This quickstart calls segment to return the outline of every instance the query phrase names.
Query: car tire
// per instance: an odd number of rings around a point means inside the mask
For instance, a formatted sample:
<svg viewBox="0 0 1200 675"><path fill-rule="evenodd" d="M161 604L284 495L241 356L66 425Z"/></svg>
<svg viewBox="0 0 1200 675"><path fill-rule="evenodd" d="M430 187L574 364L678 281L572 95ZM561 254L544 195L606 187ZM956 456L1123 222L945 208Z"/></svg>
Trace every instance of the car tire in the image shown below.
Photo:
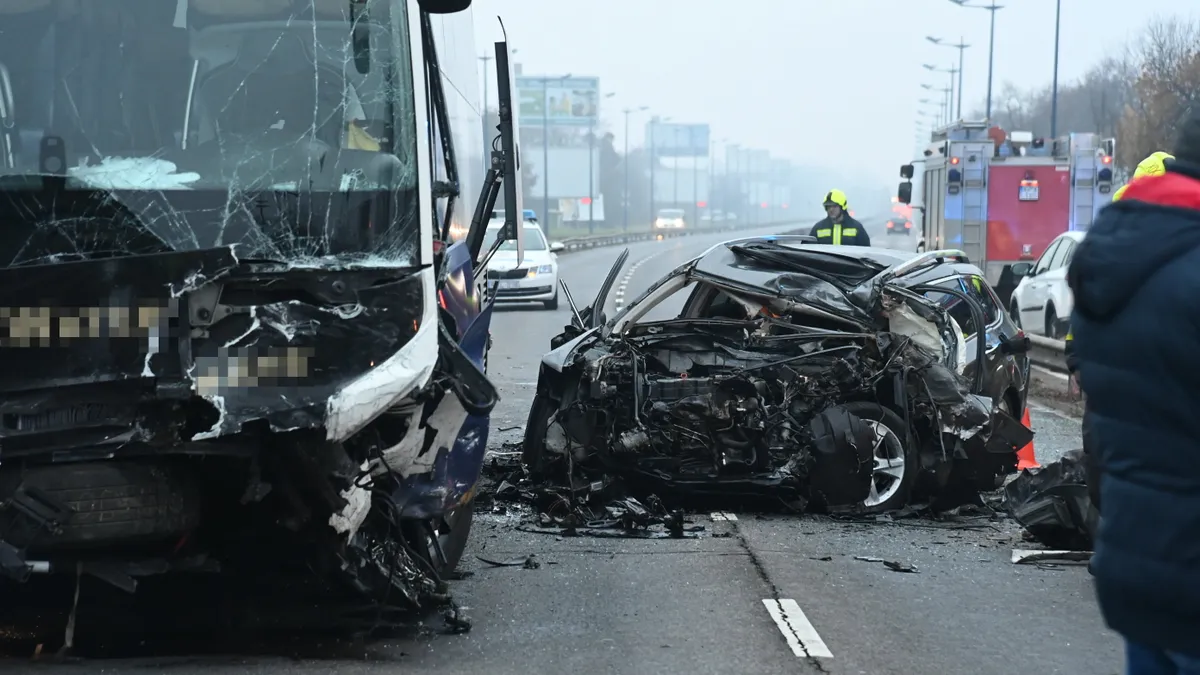
<svg viewBox="0 0 1200 675"><path fill-rule="evenodd" d="M1051 302L1047 306L1045 318L1045 336L1048 338L1061 340L1065 335L1065 331L1063 328L1063 322L1058 319L1056 308Z"/></svg>
<svg viewBox="0 0 1200 675"><path fill-rule="evenodd" d="M465 551L473 522L474 506L473 501L468 501L446 514L445 519L448 531L437 531L437 543L442 552L444 562L439 558L432 541L434 521L407 520L402 523L401 531L410 550L442 580L455 571Z"/></svg>
<svg viewBox="0 0 1200 675"><path fill-rule="evenodd" d="M883 500L877 503L864 503L863 512L869 514L883 513L901 508L907 504L920 470L920 462L917 444L900 416L893 410L872 402L851 402L843 406L847 411L872 425L885 430L894 440L899 442L899 447L891 448L903 458L904 470L894 491ZM882 441L891 444L886 436Z"/></svg>
<svg viewBox="0 0 1200 675"><path fill-rule="evenodd" d="M544 308L548 310L557 310L559 306L559 297L557 289L553 298L544 302Z"/></svg>

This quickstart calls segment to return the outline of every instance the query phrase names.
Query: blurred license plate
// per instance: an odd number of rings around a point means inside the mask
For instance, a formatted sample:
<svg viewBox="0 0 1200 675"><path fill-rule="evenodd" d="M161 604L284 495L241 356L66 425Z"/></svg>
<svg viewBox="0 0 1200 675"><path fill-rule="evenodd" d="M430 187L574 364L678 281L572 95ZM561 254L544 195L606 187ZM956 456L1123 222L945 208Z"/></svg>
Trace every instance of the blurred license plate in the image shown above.
<svg viewBox="0 0 1200 675"><path fill-rule="evenodd" d="M516 288L518 283L516 280L500 280L499 283L499 289L509 289Z"/></svg>
<svg viewBox="0 0 1200 675"><path fill-rule="evenodd" d="M1037 201L1039 198L1039 186L1019 186L1019 201Z"/></svg>

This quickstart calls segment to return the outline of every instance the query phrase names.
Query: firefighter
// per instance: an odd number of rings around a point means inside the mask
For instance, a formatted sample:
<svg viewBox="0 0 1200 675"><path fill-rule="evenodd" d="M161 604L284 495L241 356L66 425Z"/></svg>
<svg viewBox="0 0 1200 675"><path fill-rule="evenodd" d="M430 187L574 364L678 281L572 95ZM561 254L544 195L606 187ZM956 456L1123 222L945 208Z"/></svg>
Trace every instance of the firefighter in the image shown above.
<svg viewBox="0 0 1200 675"><path fill-rule="evenodd" d="M1138 164L1131 180L1135 180L1143 176L1161 175L1165 172L1167 160L1173 160L1175 157L1166 152L1160 151L1153 153ZM1128 184L1118 189L1113 196L1112 201L1119 201L1123 196L1128 186Z"/></svg>
<svg viewBox="0 0 1200 675"><path fill-rule="evenodd" d="M870 246L870 239L863 225L848 214L848 199L843 191L835 189L828 192L823 203L827 217L815 224L810 232L810 236L816 237L818 244L848 245L853 246Z"/></svg>

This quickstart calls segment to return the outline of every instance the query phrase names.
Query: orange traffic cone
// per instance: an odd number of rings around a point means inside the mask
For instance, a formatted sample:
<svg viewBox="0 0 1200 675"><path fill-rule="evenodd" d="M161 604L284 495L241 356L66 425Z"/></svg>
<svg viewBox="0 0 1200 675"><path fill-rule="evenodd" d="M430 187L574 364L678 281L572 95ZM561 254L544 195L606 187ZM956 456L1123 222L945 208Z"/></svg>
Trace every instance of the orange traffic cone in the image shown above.
<svg viewBox="0 0 1200 675"><path fill-rule="evenodd" d="M1018 471L1027 469L1040 468L1040 465L1036 459L1033 440L1017 452L1018 462ZM1022 424L1028 428L1032 429L1031 417L1028 406L1026 407L1022 418Z"/></svg>

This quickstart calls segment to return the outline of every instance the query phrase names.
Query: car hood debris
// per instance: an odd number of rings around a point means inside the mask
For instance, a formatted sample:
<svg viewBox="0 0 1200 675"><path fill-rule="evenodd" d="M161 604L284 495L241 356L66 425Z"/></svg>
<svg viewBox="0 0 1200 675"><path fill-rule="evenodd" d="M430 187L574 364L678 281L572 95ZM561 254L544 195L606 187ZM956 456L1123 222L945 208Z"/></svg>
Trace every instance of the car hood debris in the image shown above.
<svg viewBox="0 0 1200 675"><path fill-rule="evenodd" d="M1039 469L1025 470L1005 487L1005 507L1015 520L1022 525L1035 540L1052 549L1072 551L1092 551L1099 515L1089 496L1085 458L1082 450L1073 450L1064 454L1060 460L1047 464Z"/></svg>

